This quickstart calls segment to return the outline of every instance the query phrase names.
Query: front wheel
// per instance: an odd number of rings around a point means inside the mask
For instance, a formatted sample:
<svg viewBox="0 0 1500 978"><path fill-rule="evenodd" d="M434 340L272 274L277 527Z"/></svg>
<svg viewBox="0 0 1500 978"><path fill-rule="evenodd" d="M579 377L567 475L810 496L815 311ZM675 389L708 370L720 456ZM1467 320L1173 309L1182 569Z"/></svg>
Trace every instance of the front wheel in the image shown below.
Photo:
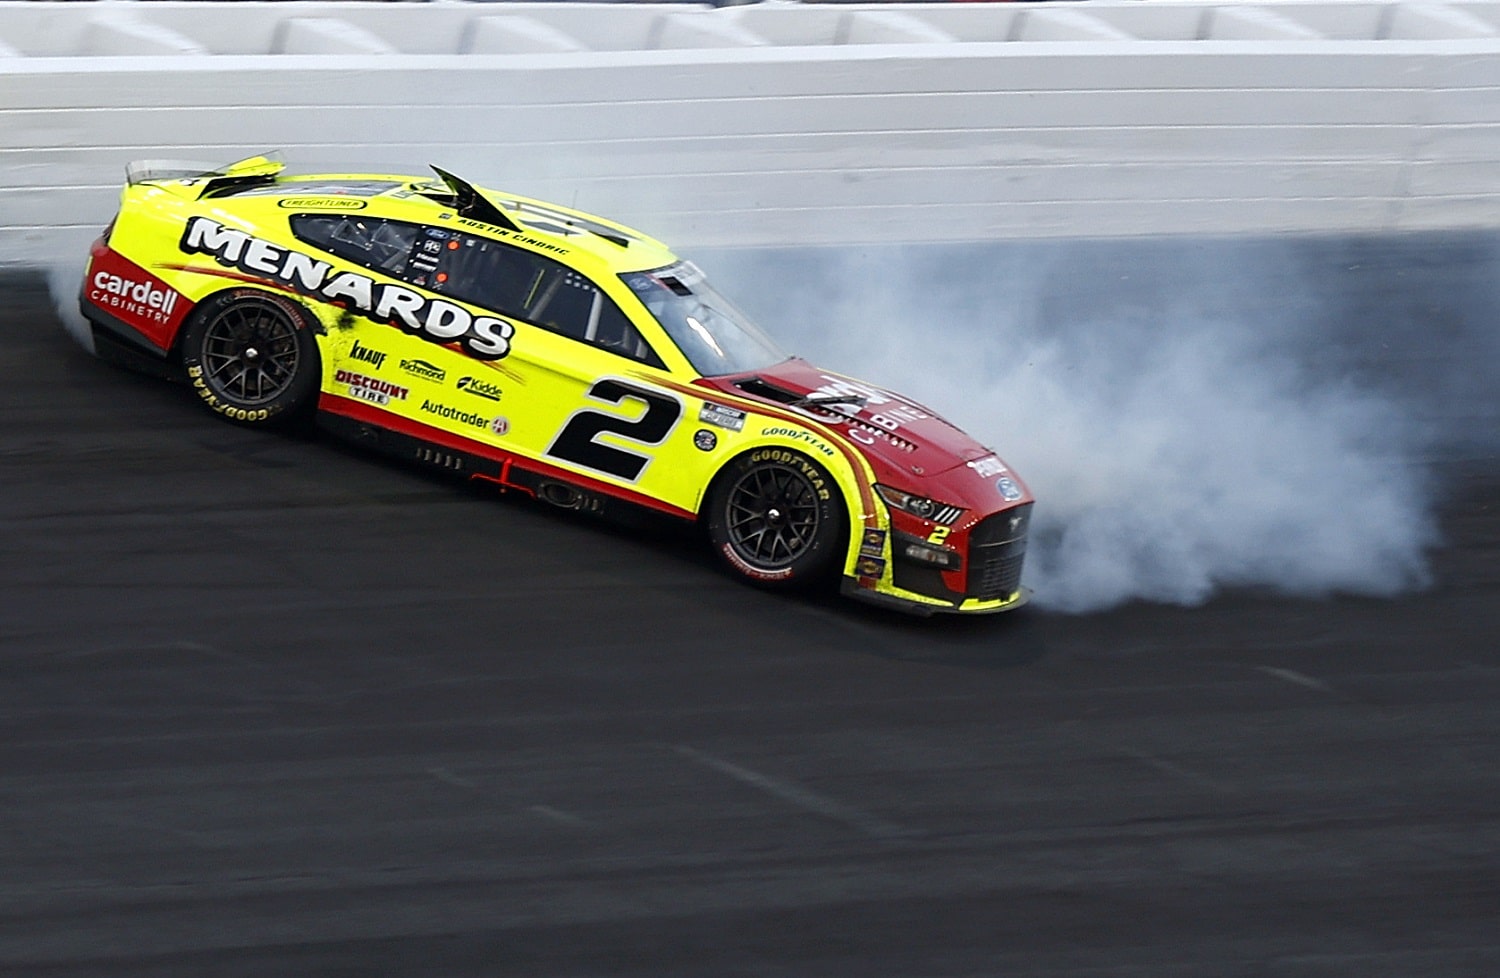
<svg viewBox="0 0 1500 978"><path fill-rule="evenodd" d="M840 556L843 509L838 488L826 470L799 452L780 448L757 449L734 460L716 481L708 503L707 531L715 551L732 571L759 584L777 587L798 586L827 576Z"/></svg>
<svg viewBox="0 0 1500 978"><path fill-rule="evenodd" d="M182 341L182 359L190 385L211 410L230 420L249 425L265 425L289 421L309 406L316 395L320 370L316 343L307 313L289 299L251 289L236 289L213 296L199 308Z"/></svg>

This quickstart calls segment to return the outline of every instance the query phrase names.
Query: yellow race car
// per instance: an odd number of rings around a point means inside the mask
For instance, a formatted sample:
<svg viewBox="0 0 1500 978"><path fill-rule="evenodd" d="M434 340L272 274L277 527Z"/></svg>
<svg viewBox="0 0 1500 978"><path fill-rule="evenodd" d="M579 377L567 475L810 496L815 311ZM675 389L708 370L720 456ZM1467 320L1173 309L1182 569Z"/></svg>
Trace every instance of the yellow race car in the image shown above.
<svg viewBox="0 0 1500 978"><path fill-rule="evenodd" d="M782 587L838 578L846 594L916 613L1002 611L1026 601L1020 582L1032 498L1022 481L992 452L914 401L791 357L711 287L699 269L638 231L561 206L480 188L435 167L436 177L357 174L286 176L279 161L262 155L218 169L148 162L130 164L118 214L93 247L79 298L101 357L188 382L209 408L232 422L263 427L310 416L337 435L563 507L598 512L629 504L699 523L728 570L759 585Z"/></svg>

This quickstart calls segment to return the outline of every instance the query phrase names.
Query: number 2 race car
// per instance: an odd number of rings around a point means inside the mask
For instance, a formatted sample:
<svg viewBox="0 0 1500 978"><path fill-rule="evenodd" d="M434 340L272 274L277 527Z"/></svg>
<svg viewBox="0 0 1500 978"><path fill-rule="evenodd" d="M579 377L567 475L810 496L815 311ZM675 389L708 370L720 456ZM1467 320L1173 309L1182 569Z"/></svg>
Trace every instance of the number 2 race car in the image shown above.
<svg viewBox="0 0 1500 978"><path fill-rule="evenodd" d="M699 269L640 232L564 207L482 189L434 167L438 178L377 175L286 176L273 158L256 157L219 169L147 162L130 165L118 215L94 245L79 299L101 357L188 383L209 409L240 425L269 426L311 415L334 434L568 508L600 512L626 503L699 523L730 572L767 587L785 587L839 577L846 594L916 613L1001 611L1024 603L1020 579L1032 498L999 457L917 403L789 356L710 286Z"/></svg>

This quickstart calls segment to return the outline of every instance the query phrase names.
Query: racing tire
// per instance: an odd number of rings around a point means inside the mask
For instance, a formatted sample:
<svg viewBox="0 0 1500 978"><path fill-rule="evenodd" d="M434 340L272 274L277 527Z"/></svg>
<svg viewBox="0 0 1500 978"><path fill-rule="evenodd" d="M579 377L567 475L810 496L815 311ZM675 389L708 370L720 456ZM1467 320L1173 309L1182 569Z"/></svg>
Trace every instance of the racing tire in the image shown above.
<svg viewBox="0 0 1500 978"><path fill-rule="evenodd" d="M182 339L181 356L189 385L211 410L230 421L249 426L273 426L299 419L315 402L321 368L311 318L300 305L284 297L252 289L235 289L217 294L201 303Z"/></svg>
<svg viewBox="0 0 1500 978"><path fill-rule="evenodd" d="M706 527L714 551L731 572L761 586L790 589L828 579L842 554L843 506L838 486L824 468L799 452L783 448L769 447L753 450L733 460L716 479L708 499Z"/></svg>

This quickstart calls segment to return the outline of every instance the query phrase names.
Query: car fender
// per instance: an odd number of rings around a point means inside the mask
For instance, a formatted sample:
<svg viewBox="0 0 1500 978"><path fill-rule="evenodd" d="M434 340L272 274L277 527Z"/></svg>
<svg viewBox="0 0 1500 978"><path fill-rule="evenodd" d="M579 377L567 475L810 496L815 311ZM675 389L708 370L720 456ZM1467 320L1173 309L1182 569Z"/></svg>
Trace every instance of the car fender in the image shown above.
<svg viewBox="0 0 1500 978"><path fill-rule="evenodd" d="M746 426L747 438L737 445L738 450L727 456L706 486L699 510L700 515L715 486L726 470L736 459L760 450L775 449L795 451L815 461L829 473L843 501L846 517L847 543L842 569L844 576L856 576L863 549L869 551L868 531L875 530L883 542L889 527L889 516L873 492L873 470L858 449L844 439L787 417L770 417L759 414L751 416Z"/></svg>

